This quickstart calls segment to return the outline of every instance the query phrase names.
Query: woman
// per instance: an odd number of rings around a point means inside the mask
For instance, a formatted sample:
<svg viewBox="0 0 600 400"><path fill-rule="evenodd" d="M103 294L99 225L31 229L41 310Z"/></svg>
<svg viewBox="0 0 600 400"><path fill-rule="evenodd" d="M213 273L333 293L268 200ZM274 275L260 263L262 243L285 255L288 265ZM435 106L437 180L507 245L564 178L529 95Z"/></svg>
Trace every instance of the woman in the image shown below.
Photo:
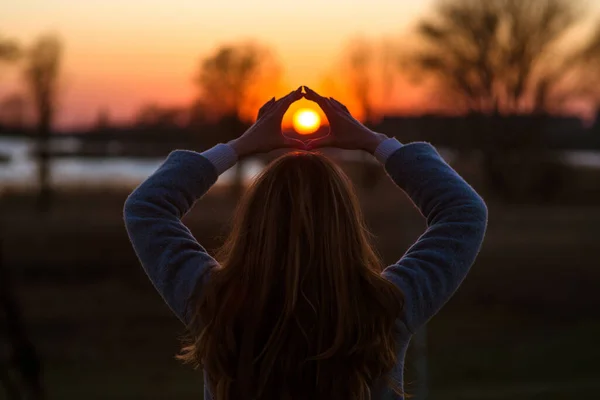
<svg viewBox="0 0 600 400"><path fill-rule="evenodd" d="M354 119L343 104L302 87L281 99L268 101L261 109L256 123L237 139L202 152L173 151L161 167L129 196L125 205L125 220L130 239L146 272L171 309L187 325L190 339L178 358L204 368L205 399L362 399L403 398L403 364L410 337L445 304L462 282L480 249L487 223L487 210L483 199L426 143L405 144L371 131ZM393 181L408 194L427 220L428 229L397 263L383 269L372 248L350 182L341 170L322 155L308 151L294 151L269 164L241 200L229 238L216 261L195 239L180 219L217 179L218 175L234 165L238 159L279 148L312 149L325 146L368 151L380 161ZM291 103L303 97L319 104L330 122L330 135L305 144L280 134L281 119Z"/></svg>

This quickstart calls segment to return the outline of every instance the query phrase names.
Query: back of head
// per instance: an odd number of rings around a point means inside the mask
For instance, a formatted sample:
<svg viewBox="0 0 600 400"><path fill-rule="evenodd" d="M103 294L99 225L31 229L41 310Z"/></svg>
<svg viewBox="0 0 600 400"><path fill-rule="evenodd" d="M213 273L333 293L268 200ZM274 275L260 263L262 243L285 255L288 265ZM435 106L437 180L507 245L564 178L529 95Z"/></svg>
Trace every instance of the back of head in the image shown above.
<svg viewBox="0 0 600 400"><path fill-rule="evenodd" d="M356 196L346 175L326 157L313 153L290 153L272 162L254 182L240 203L229 238L218 257L222 267L212 271L210 283L194 305L195 315L191 328L192 343L183 349L182 359L202 365L208 376L210 386L216 399L368 399L370 388L389 373L396 361L395 322L402 310L402 296L395 286L380 276L381 265L370 244Z"/></svg>

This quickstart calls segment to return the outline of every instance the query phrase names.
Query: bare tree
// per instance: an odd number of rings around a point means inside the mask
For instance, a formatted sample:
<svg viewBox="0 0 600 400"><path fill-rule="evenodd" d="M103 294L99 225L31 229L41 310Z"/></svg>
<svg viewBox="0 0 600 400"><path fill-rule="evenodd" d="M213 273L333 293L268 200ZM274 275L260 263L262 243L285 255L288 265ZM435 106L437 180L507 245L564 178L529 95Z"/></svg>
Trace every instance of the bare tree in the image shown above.
<svg viewBox="0 0 600 400"><path fill-rule="evenodd" d="M198 103L203 105L202 110L219 123L223 134L222 141L226 141L237 137L246 128L250 118L254 117L260 102L266 100L260 98L261 93L268 93L270 89L277 89L280 81L280 68L273 54L266 48L255 43L240 43L220 47L212 54L202 60L195 80L199 91L199 99ZM242 186L242 167L239 162L236 166L234 186L234 193L239 194Z"/></svg>
<svg viewBox="0 0 600 400"><path fill-rule="evenodd" d="M437 2L436 15L423 21L418 26L418 33L425 43L412 59L412 65L419 76L435 79L442 88L439 93L462 111L488 114L494 116L513 114L538 114L540 123L542 115L562 108L573 100L591 99L596 95L600 76L598 67L600 62L600 29L580 46L569 36L582 24L584 13L583 2L578 0L542 0L536 1L514 0L441 0ZM502 196L514 196L511 176L518 176L528 181L521 187L531 187L547 178L547 171L557 171L549 154L543 150L542 128L534 124L519 132L507 132L497 118L483 126L483 131L477 140L484 154L483 165L488 184ZM463 148L472 147L473 136L464 133L456 144ZM570 46L564 45L568 38Z"/></svg>
<svg viewBox="0 0 600 400"><path fill-rule="evenodd" d="M151 128L176 130L181 128L188 124L188 111L182 107L170 106L163 106L151 103L143 106L139 109L136 115L134 124L138 126Z"/></svg>
<svg viewBox="0 0 600 400"><path fill-rule="evenodd" d="M358 108L357 112L367 125L375 124L381 113L381 107L385 105L393 91L397 70L399 55L396 43L389 39L385 38L379 42L374 40L358 37L351 40L342 55L335 71L329 78L330 84L334 87L336 92L344 93L344 97L350 97L352 103Z"/></svg>
<svg viewBox="0 0 600 400"><path fill-rule="evenodd" d="M562 104L572 99L583 99L594 102L597 107L600 106L600 20L585 44L563 59L561 63L555 66L546 76L546 81L543 81L544 86L549 86L553 79L557 80L566 75L567 77L565 86L558 94L558 103ZM537 94L543 99L545 92Z"/></svg>
<svg viewBox="0 0 600 400"><path fill-rule="evenodd" d="M112 124L111 117L109 109L105 108L100 108L97 113L93 129L94 131L98 131L100 132L110 128Z"/></svg>
<svg viewBox="0 0 600 400"><path fill-rule="evenodd" d="M343 92L352 99L352 103L357 106L357 113L363 120L366 126L372 126L376 124L378 118L381 114L381 106L387 102L389 96L392 92L397 71L395 67L398 57L394 44L389 40L385 39L380 43L364 38L355 38L349 44L342 55L334 77L331 77L332 84L343 88ZM379 170L376 166L367 163L366 153L362 158L364 165L362 171L361 184L366 187L376 185Z"/></svg>
<svg viewBox="0 0 600 400"><path fill-rule="evenodd" d="M0 383L6 396L11 399L19 399L23 398L40 399L44 398L44 392L41 379L42 375L42 365L35 348L26 331L21 309L18 303L14 292L13 283L3 256L3 247L4 228L0 220L0 313L1 325L0 333L8 340L9 360L0 359ZM0 104L2 117L11 117L7 119L2 118L2 122L17 125L22 124L23 98L18 95L11 95ZM20 55L20 50L16 42L0 37L0 61L9 62L17 61Z"/></svg>
<svg viewBox="0 0 600 400"><path fill-rule="evenodd" d="M468 110L493 113L539 112L561 105L574 95L584 95L583 91L568 79L593 76L591 68L600 58L600 35L593 36L587 44L570 51L561 46L561 42L581 21L583 6L580 0L544 0L534 1L512 0L442 0L438 2L436 17L421 22L417 31L425 41L426 47L415 55L414 60L419 72L435 76L444 87L455 105L458 100Z"/></svg>
<svg viewBox="0 0 600 400"><path fill-rule="evenodd" d="M375 49L373 44L364 39L353 41L349 48L344 61L346 69L347 83L361 110L365 123L372 124L374 117L374 79L373 75L374 71L375 55Z"/></svg>
<svg viewBox="0 0 600 400"><path fill-rule="evenodd" d="M50 205L51 196L49 150L48 145L57 109L59 86L59 77L63 47L59 38L53 35L46 35L39 38L28 51L27 58L27 64L25 68L25 78L37 116L38 142L38 172L40 189L38 203L41 210L47 210Z"/></svg>
<svg viewBox="0 0 600 400"><path fill-rule="evenodd" d="M18 59L20 55L20 49L18 44L13 40L5 38L0 35L0 61L14 61Z"/></svg>
<svg viewBox="0 0 600 400"><path fill-rule="evenodd" d="M374 69L374 46L369 42L365 40L357 40L352 42L345 59L347 75L347 83L360 107L364 119L365 125L370 126L374 123L374 79L373 75ZM366 154L362 152L362 160L363 164L361 178L361 185L367 187L375 185L377 181L377 175L375 167L367 164Z"/></svg>
<svg viewBox="0 0 600 400"><path fill-rule="evenodd" d="M243 121L253 119L256 115L256 109L265 99L260 96L280 88L281 78L281 67L275 55L265 46L252 42L244 42L219 47L211 54L201 61L199 71L195 79L198 89L198 95L205 107L210 108L211 115L216 119L232 116Z"/></svg>

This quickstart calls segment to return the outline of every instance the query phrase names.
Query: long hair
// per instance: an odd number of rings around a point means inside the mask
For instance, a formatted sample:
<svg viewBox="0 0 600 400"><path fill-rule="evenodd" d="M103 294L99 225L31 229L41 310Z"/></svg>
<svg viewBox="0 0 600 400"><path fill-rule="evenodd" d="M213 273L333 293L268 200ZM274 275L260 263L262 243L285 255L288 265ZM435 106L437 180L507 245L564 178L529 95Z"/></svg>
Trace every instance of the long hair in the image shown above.
<svg viewBox="0 0 600 400"><path fill-rule="evenodd" d="M381 277L382 265L370 243L357 198L348 177L332 161L317 153L295 152L282 156L271 163L253 183L240 202L229 237L217 257L221 266L211 270L210 283L191 304L192 319L189 327L189 337L178 358L203 368L216 400L239 399L295 399L362 400L371 398L373 388L385 384L397 390L389 375L397 360L396 322L403 310L403 295L393 284Z"/></svg>

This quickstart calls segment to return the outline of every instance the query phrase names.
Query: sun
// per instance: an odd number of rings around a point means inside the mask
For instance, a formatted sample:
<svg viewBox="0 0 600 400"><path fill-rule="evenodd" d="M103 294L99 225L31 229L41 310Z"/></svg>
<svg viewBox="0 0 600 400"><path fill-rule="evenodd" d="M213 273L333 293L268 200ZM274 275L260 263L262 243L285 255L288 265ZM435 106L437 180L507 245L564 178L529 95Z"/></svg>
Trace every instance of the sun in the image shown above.
<svg viewBox="0 0 600 400"><path fill-rule="evenodd" d="M306 108L302 108L295 113L293 117L293 125L295 130L300 134L306 135L311 134L318 130L320 126L321 122L320 116L314 111L310 109Z"/></svg>

